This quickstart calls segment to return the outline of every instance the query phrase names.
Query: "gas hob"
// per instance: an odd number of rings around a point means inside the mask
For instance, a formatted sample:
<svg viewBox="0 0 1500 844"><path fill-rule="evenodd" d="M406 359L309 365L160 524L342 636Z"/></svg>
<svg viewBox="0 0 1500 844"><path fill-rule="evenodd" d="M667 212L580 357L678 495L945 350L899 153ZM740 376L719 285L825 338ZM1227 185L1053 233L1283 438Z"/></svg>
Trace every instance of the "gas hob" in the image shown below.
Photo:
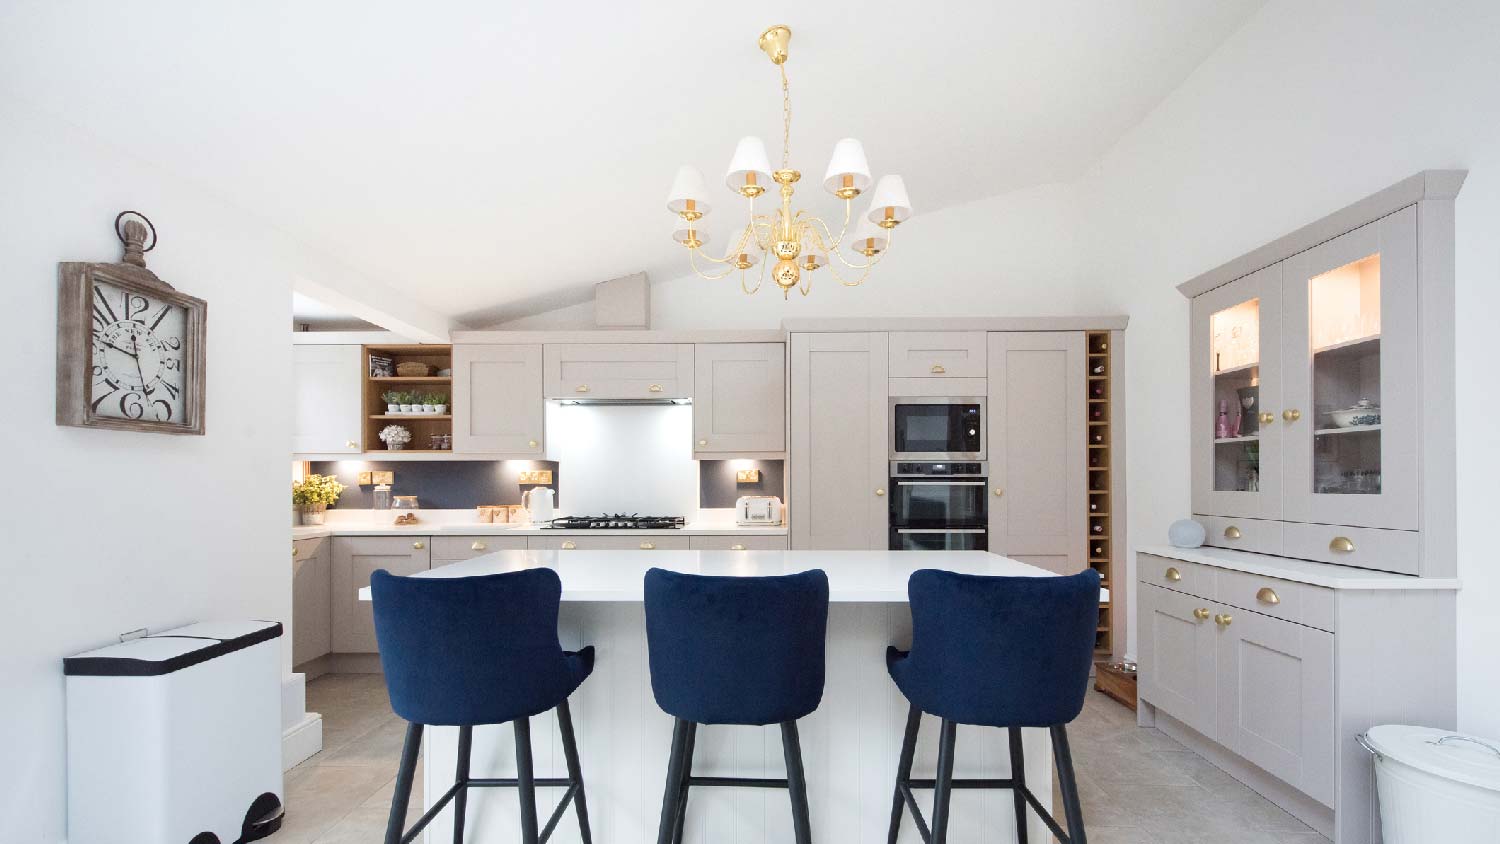
<svg viewBox="0 0 1500 844"><path fill-rule="evenodd" d="M685 524L685 517L648 516L616 514L606 514L597 516L571 516L554 519L545 526L550 529L587 530L595 529L602 530L637 529L648 530L681 529Z"/></svg>

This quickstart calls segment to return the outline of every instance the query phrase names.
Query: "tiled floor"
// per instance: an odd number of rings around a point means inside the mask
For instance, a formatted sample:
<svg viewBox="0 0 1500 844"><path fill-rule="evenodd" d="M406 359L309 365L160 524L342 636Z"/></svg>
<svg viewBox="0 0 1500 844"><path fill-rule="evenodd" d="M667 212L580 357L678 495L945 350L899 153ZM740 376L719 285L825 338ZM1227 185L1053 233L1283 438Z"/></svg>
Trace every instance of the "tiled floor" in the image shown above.
<svg viewBox="0 0 1500 844"><path fill-rule="evenodd" d="M1135 727L1134 713L1091 691L1083 715L1069 728L1090 844L1184 844L1208 840L1221 844L1328 844L1327 840L1226 774L1157 731ZM405 724L390 711L382 679L375 675L329 675L307 684L308 709L324 715L324 750L286 774L287 824L269 840L273 844L365 844L382 841ZM410 820L421 815L414 806Z"/></svg>

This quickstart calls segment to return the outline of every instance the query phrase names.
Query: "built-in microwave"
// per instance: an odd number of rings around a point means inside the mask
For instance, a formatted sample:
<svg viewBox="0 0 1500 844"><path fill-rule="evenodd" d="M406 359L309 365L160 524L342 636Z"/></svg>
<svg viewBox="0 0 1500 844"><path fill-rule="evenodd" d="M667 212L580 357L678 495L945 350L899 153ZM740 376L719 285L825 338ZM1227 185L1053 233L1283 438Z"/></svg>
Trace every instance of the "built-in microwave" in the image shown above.
<svg viewBox="0 0 1500 844"><path fill-rule="evenodd" d="M978 461L987 459L984 430L986 399L978 397L893 397L889 399L890 415L890 459L907 461L956 460Z"/></svg>

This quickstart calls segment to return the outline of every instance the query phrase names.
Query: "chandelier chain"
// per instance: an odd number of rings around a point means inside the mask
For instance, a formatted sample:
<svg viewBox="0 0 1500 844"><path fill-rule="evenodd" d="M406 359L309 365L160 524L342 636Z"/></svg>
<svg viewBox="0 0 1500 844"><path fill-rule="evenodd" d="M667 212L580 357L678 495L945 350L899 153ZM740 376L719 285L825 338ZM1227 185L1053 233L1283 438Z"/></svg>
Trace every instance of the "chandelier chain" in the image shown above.
<svg viewBox="0 0 1500 844"><path fill-rule="evenodd" d="M783 91L783 106L784 130L783 147L782 170L790 169L789 161L790 128L791 112L788 82L784 63L778 66L780 72Z"/></svg>

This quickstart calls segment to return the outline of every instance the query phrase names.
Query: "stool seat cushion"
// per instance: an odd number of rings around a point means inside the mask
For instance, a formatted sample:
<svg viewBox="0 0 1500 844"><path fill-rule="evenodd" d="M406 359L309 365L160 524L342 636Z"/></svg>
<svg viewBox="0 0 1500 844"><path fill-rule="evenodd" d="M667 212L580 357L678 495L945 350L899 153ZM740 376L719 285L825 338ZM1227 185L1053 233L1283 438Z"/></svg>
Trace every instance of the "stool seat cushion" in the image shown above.
<svg viewBox="0 0 1500 844"><path fill-rule="evenodd" d="M430 725L467 726L502 723L539 714L560 705L590 674L595 660L593 647L565 653L556 634L562 584L554 571L545 568L463 578L419 578L394 576L381 569L372 575L371 584L375 626L380 655L393 710L409 722Z"/></svg>
<svg viewBox="0 0 1500 844"><path fill-rule="evenodd" d="M821 569L777 577L734 577L689 575L653 568L645 576L645 609L652 688L658 705L668 714L699 724L763 725L794 720L815 711L823 695L829 582Z"/></svg>
<svg viewBox="0 0 1500 844"><path fill-rule="evenodd" d="M1047 727L1070 723L1081 711L1086 694L1098 620L1100 576L1092 570L1066 577L1002 577L967 575L935 570L918 570L909 577L909 596L913 621L912 651L887 650L887 669L900 690L918 709L959 723L999 727Z"/></svg>

